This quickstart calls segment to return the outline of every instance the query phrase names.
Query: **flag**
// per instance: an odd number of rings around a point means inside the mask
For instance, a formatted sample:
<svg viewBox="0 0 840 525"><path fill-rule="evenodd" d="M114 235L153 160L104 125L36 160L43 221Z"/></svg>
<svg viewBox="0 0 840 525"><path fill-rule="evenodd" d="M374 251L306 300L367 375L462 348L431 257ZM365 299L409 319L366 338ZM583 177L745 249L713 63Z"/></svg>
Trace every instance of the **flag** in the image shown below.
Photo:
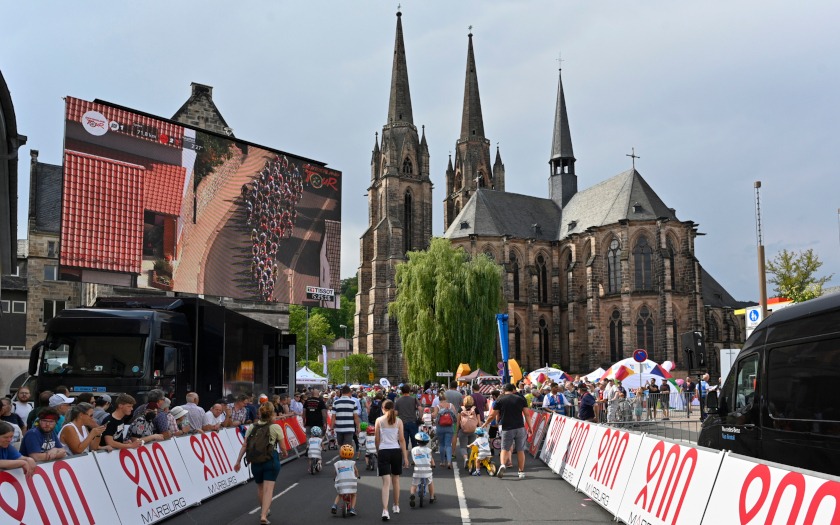
<svg viewBox="0 0 840 525"><path fill-rule="evenodd" d="M326 345L322 345L323 355L323 372L324 376L328 376L327 355L327 349Z"/></svg>

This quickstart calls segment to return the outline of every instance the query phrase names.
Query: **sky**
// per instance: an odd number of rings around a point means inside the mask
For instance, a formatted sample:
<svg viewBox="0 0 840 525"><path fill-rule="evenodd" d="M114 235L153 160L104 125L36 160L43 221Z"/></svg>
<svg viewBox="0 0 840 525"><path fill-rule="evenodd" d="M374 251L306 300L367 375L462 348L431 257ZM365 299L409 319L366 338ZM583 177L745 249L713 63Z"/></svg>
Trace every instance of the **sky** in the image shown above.
<svg viewBox="0 0 840 525"><path fill-rule="evenodd" d="M761 224L767 260L782 250L813 250L824 263L817 275L835 274L828 286L840 285L840 183L837 158L840 151L840 31L840 3L817 0L801 3L766 0L683 2L666 1L402 0L401 10L415 126L424 125L431 156L434 208L433 235L443 235L443 195L447 159L459 135L469 26L472 30L486 137L502 151L508 192L547 197L551 138L560 63L581 191L630 168L630 150L635 147L637 169L679 219L699 224L695 248L700 263L738 300L758 300L755 182L760 180ZM322 161L343 172L341 278L353 277L359 265L359 238L368 226L366 196L374 137L386 121L398 2L355 0L351 2L254 0L250 2L179 2L151 0L143 3L100 1L56 3L10 2L3 4L0 68L12 93L19 130L29 141L20 151L18 236L25 239L29 184L29 149L37 149L40 162L62 163L64 96L104 100L169 119L189 97L191 81L212 86L214 101L237 138Z"/></svg>

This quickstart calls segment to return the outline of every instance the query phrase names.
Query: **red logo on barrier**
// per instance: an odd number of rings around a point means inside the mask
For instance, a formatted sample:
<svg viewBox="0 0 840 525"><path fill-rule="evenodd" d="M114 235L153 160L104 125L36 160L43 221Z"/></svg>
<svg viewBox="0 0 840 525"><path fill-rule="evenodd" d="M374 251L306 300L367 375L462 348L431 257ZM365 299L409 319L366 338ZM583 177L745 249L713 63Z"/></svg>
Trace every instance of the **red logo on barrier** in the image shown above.
<svg viewBox="0 0 840 525"><path fill-rule="evenodd" d="M698 454L696 449L687 447L681 461L682 448L675 444L665 453L666 442L659 441L651 452L646 469L646 483L637 496L633 504L638 505L641 499L641 507L649 513L651 512L659 494L659 490L664 476L668 475L655 515L664 522L668 519L668 514L679 484L684 484L671 523L676 524L683 503L698 460ZM656 476L656 484L648 503L648 487ZM688 473L684 476L683 471L688 461L692 462ZM677 472L677 463L680 467Z"/></svg>
<svg viewBox="0 0 840 525"><path fill-rule="evenodd" d="M744 479L739 499L738 511L741 525L750 523L764 506L771 487L771 476L769 467L765 465L756 465ZM799 472L788 472L781 480L775 490L765 523L772 523L778 510L778 505L788 487L794 487L794 498L787 523L794 523L798 521L805 494L805 477ZM834 513L831 521L832 525L840 524L840 483L830 480L823 483L815 493L811 500L803 523L815 523L816 515L823 501L827 497L833 498ZM761 482L761 490L759 496L752 508L746 510L746 503L747 493L752 483L757 480Z"/></svg>
<svg viewBox="0 0 840 525"><path fill-rule="evenodd" d="M150 446L144 446L137 449L136 458L130 449L120 449L120 462L124 471L131 481L137 485L136 499L137 507L142 506L141 498L145 498L149 504L161 497L168 496L181 489L165 450L159 443L155 443ZM143 470L147 484L152 493L152 497L140 486L140 465ZM147 464L151 466L156 478L161 494L159 497L155 486L149 475ZM175 488L173 492L167 472L164 468L164 461Z"/></svg>
<svg viewBox="0 0 840 525"><path fill-rule="evenodd" d="M545 439L546 447L544 448L542 457L548 460L553 457L554 454L559 445L559 439L562 433L567 420L567 418L558 416L557 423L553 427L549 429L549 433Z"/></svg>
<svg viewBox="0 0 840 525"><path fill-rule="evenodd" d="M598 446L597 458L595 463L589 474L590 477L605 487L613 488L625 454L629 441L629 433L607 428Z"/></svg>
<svg viewBox="0 0 840 525"><path fill-rule="evenodd" d="M574 426L563 457L563 463L573 468L576 468L587 436L590 430L590 426L587 422L577 421Z"/></svg>
<svg viewBox="0 0 840 525"><path fill-rule="evenodd" d="M204 479L207 480L223 475L233 470L218 433L216 432L201 434L201 437L194 435L190 436L190 445L192 450L195 455L202 463L204 467L203 471Z"/></svg>
<svg viewBox="0 0 840 525"><path fill-rule="evenodd" d="M75 493L81 504L89 524L94 524L94 517L84 493L72 468L64 461L58 461L52 464L52 474L57 483L65 506L70 515L73 525L79 525L80 523L77 513L77 508L72 502L61 473L65 473L75 488ZM50 479L42 466L37 466L33 476L26 481L42 522L49 523L49 519L35 484L37 478L41 479L59 516L61 523L68 523L66 515ZM17 496L17 508L11 508L6 498L0 498L0 508L7 515L22 524L25 513L26 500L24 491L18 480L7 471L0 471L0 488L5 483L12 485Z"/></svg>

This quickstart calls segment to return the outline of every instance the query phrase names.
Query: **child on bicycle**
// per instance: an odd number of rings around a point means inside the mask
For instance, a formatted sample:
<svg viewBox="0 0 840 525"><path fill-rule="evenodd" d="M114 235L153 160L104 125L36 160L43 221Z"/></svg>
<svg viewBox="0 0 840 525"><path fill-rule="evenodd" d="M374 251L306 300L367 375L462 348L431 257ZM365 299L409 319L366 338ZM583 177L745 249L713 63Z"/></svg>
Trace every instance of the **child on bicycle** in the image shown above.
<svg viewBox="0 0 840 525"><path fill-rule="evenodd" d="M313 426L310 432L310 437L307 442L308 448L308 468L310 473L314 475L316 472L321 470L322 449L323 443L321 427Z"/></svg>
<svg viewBox="0 0 840 525"><path fill-rule="evenodd" d="M340 448L340 455L341 459L335 463L336 476L335 479L335 487L337 491L337 495L331 508L331 513L335 515L343 497L350 497L348 513L353 516L356 516L357 479L359 479L359 473L355 465L354 457L355 453L352 445L346 444Z"/></svg>
<svg viewBox="0 0 840 525"><path fill-rule="evenodd" d="M376 461L375 457L377 453L375 438L375 425L368 425L366 433L365 449L366 457L366 470L376 470Z"/></svg>
<svg viewBox="0 0 840 525"><path fill-rule="evenodd" d="M422 422L422 430L428 433L432 427L433 420L430 408L427 407L423 409Z"/></svg>
<svg viewBox="0 0 840 525"><path fill-rule="evenodd" d="M360 423L360 431L357 436L358 446L357 450L356 459L360 459L362 454L366 451L367 435L367 429L369 425L368 423L364 421Z"/></svg>
<svg viewBox="0 0 840 525"><path fill-rule="evenodd" d="M478 427L475 432L476 439L469 445L471 449L470 458L475 471L471 472L473 476L480 476L481 465L485 467L492 477L495 473L495 469L492 464L490 459L492 455L490 447L489 439L485 430L483 427Z"/></svg>
<svg viewBox="0 0 840 525"><path fill-rule="evenodd" d="M425 432L418 432L415 436L418 445L412 448L411 453L412 460L414 464L414 469L410 494L409 503L410 507L415 507L416 503L416 493L421 480L425 479L430 498L428 502L435 503L435 497L432 473L432 469L435 465L431 450L428 446L431 437Z"/></svg>

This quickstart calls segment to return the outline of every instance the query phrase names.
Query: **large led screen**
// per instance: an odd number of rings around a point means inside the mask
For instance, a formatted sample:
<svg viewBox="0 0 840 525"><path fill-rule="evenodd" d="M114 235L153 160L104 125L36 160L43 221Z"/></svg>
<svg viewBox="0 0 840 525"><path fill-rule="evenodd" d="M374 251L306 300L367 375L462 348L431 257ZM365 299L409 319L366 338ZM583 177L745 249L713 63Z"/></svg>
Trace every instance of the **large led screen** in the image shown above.
<svg viewBox="0 0 840 525"><path fill-rule="evenodd" d="M267 302L306 304L306 286L339 289L341 173L317 162L108 104L67 97L61 222L60 279L176 291Z"/></svg>

